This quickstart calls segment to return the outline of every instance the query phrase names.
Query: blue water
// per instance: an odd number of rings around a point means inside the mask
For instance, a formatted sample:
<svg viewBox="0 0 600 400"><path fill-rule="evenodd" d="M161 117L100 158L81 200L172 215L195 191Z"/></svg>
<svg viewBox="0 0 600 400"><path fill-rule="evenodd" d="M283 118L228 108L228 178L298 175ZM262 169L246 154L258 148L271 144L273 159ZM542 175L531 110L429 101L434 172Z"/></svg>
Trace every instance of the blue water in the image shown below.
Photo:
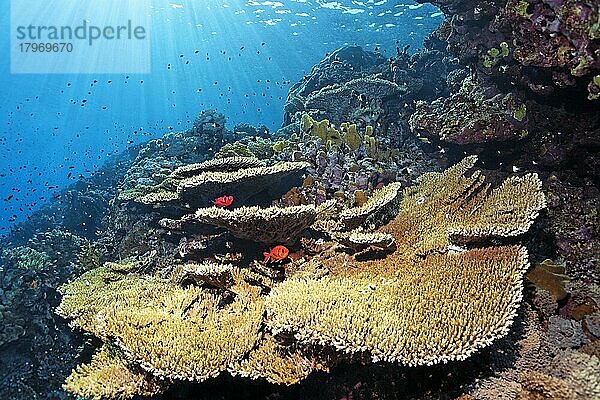
<svg viewBox="0 0 600 400"><path fill-rule="evenodd" d="M0 235L5 235L13 224L23 220L68 185L98 169L110 156L142 141L161 136L170 130L186 130L201 109L214 108L225 114L230 128L237 123L265 124L274 131L281 125L287 90L328 53L346 44L354 44L392 56L398 46L411 45L411 49L419 49L425 36L441 22L443 17L435 7L407 1L330 1L312 0L276 1L154 0L150 12L152 19L152 73L140 75L11 75L9 53L10 15L8 2L2 2L0 16L2 58L0 64Z"/></svg>

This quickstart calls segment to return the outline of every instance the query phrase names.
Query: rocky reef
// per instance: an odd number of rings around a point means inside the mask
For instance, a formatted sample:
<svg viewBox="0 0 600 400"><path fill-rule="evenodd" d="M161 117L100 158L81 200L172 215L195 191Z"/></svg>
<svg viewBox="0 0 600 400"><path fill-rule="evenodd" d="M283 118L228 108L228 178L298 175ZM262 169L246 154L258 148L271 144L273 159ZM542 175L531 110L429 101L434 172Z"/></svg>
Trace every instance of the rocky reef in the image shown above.
<svg viewBox="0 0 600 400"><path fill-rule="evenodd" d="M472 2L434 1L446 14L446 20L434 34L446 42L447 51L458 58L461 65L469 68L469 76L451 90L452 94L430 101L419 101L409 123L415 134L423 136L450 155L450 159L461 157L464 151L480 154L483 164L503 175L516 171L537 171L542 178L550 203L547 222L539 235L549 238L543 256L564 264L570 276L597 281L600 277L597 266L598 252L597 212L590 210L590 198L597 198L599 181L596 167L600 145L600 116L595 82L600 72L600 38L598 34L599 11L596 2L576 1L476 1Z"/></svg>

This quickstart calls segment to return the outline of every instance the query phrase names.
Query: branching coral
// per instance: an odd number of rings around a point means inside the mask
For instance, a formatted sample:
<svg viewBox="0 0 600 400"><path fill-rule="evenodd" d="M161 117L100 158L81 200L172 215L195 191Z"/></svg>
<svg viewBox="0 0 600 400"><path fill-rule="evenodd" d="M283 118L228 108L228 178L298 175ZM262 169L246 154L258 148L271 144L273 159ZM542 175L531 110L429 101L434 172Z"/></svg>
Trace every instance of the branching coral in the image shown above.
<svg viewBox="0 0 600 400"><path fill-rule="evenodd" d="M263 378L272 383L290 385L297 383L305 378L311 373L316 370L325 369L327 364L323 364L315 357L308 356L299 350L279 345L274 337L267 334L259 343L256 349L251 352L248 357L230 366L229 371L234 375L256 379Z"/></svg>
<svg viewBox="0 0 600 400"><path fill-rule="evenodd" d="M336 233L340 241L358 246L366 245L389 250L382 259L359 261L329 243L307 261L295 261L278 280L262 273L262 269L208 263L179 265L168 279L116 271L107 267L98 268L61 287L63 299L57 311L78 327L90 332L121 351L125 360L100 354L89 367L80 367L66 384L69 391L94 396L101 391L97 384L112 367L126 390L147 390L148 374L163 379L203 381L226 370L233 374L288 385L298 382L316 370L324 370L342 360L356 356L411 365L425 365L464 359L506 333L522 296L522 280L527 264L527 251L518 245L457 250L455 239L478 240L492 235L511 236L524 232L545 202L535 175L509 180L491 191L479 172L465 176L476 160L469 157L445 173L425 175L417 187L404 190L399 214L379 231ZM332 206L331 205L278 208L243 207L231 210L215 208L201 209L192 217L199 221L225 227L237 236L263 242L294 242L301 232ZM364 205L361 220L399 198L399 185L389 184ZM129 387L129 377L140 373L140 386ZM121 391L106 396L119 399Z"/></svg>
<svg viewBox="0 0 600 400"><path fill-rule="evenodd" d="M348 232L334 232L332 235L334 240L347 247L356 251L360 251L365 249L372 248L383 250L393 248L395 242L394 238L391 234L379 232L365 232L361 230L355 230Z"/></svg>
<svg viewBox="0 0 600 400"><path fill-rule="evenodd" d="M186 281L192 281L198 284L207 284L210 286L223 289L231 286L233 281L232 274L234 267L230 264L222 264L210 262L206 262L201 264L186 264L177 268L172 274L171 280L172 280L178 284L182 284Z"/></svg>
<svg viewBox="0 0 600 400"><path fill-rule="evenodd" d="M192 286L184 289L161 279L133 275L123 275L101 268L85 274L73 282L62 287L64 297L58 311L62 315L74 319L72 323L106 340L111 339L135 363L154 375L165 378L196 380L200 381L217 375L226 369L227 365L243 357L257 342L264 306L255 289L242 282L237 282L231 289L236 295L235 300L228 305L219 295L204 293L202 289Z"/></svg>
<svg viewBox="0 0 600 400"><path fill-rule="evenodd" d="M382 188L374 191L372 196L368 199L366 203L359 207L350 208L345 210L340 214L339 219L346 229L353 229L358 227L364 223L370 217L378 213L382 213L388 208L393 208L401 193L401 185L398 183L391 183Z"/></svg>
<svg viewBox="0 0 600 400"><path fill-rule="evenodd" d="M64 389L78 396L96 400L107 399L127 399L137 396L151 396L160 392L163 386L159 380L146 373L133 370L117 349L112 349L105 345L94 355L90 363L78 366L67 379L64 385Z"/></svg>
<svg viewBox="0 0 600 400"><path fill-rule="evenodd" d="M265 166L265 162L253 157L227 157L225 158L216 158L200 163L186 165L178 168L173 171L172 176L176 178L189 178L204 172L212 171L213 172L233 172L242 169L263 167Z"/></svg>
<svg viewBox="0 0 600 400"><path fill-rule="evenodd" d="M268 325L274 332L291 332L300 343L325 345L350 353L368 353L374 361L383 360L413 365L433 364L465 358L507 332L521 298L522 278L528 265L526 249L516 246L475 249L456 253L450 251L454 234L461 233L473 239L495 234L504 236L515 235L527 229L545 202L537 178L508 181L490 193L477 172L470 177L463 176L473 165L475 158L468 158L444 173L425 175L419 185L405 191L400 214L381 231L392 234L399 249L384 260L359 263L340 257L322 261L333 271L331 275L319 280L289 279L274 289L267 303ZM506 200L512 198L514 206L507 208ZM495 211L490 210L492 202L496 202Z"/></svg>
<svg viewBox="0 0 600 400"><path fill-rule="evenodd" d="M142 196L134 199L140 203L148 205L164 205L175 204L179 202L179 196L175 191L159 190L161 191L153 192L149 193Z"/></svg>
<svg viewBox="0 0 600 400"><path fill-rule="evenodd" d="M521 277L527 265L525 251L520 246L473 250L465 253L446 255L432 255L420 262L390 256L385 262L355 267L359 270L317 280L289 280L276 287L268 303L269 325L274 332L291 331L301 343L330 346L348 353L369 353L373 361L399 362L408 365L428 365L464 359L507 332L521 297Z"/></svg>
<svg viewBox="0 0 600 400"><path fill-rule="evenodd" d="M497 188L490 191L483 175L477 171L468 177L464 175L475 164L477 157L470 156L443 173L430 173L422 176L417 186L406 189L401 204L401 209L411 211L401 213L396 222L403 224L408 234L404 240L416 240L412 245L421 247L420 255L435 250L445 251L449 246L451 239L467 241L490 237L502 237L519 235L527 231L546 204L545 197L541 191L541 183L536 174L529 174L522 177L510 177ZM418 229L411 232L407 230L411 226ZM438 210L446 210L445 214Z"/></svg>

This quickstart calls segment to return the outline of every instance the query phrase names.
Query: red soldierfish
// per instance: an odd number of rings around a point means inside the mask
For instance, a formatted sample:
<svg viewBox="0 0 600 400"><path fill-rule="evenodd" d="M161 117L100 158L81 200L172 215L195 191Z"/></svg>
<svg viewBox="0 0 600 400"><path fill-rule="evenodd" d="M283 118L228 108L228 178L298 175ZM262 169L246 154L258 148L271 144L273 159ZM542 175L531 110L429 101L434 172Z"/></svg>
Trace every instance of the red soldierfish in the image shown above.
<svg viewBox="0 0 600 400"><path fill-rule="evenodd" d="M223 208L230 206L233 202L234 200L233 196L221 196L223 197L216 198L213 202L213 203L216 207Z"/></svg>
<svg viewBox="0 0 600 400"><path fill-rule="evenodd" d="M265 252L263 254L265 258L264 261L265 263L283 260L287 258L289 254L289 251L285 246L279 245L271 249L269 253Z"/></svg>

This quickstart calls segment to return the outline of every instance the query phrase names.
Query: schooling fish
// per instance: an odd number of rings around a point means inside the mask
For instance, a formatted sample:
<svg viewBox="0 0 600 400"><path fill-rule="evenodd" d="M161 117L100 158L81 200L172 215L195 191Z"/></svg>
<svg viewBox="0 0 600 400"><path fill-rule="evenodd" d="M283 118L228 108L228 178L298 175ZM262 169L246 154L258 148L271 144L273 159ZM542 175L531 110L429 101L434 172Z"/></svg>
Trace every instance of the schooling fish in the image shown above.
<svg viewBox="0 0 600 400"><path fill-rule="evenodd" d="M265 252L263 254L265 258L264 261L265 263L283 260L287 258L289 254L289 251L285 246L279 245L271 249L269 253Z"/></svg>
<svg viewBox="0 0 600 400"><path fill-rule="evenodd" d="M216 198L213 202L213 203L216 207L223 208L230 206L233 202L234 200L233 196L221 196L223 197Z"/></svg>

